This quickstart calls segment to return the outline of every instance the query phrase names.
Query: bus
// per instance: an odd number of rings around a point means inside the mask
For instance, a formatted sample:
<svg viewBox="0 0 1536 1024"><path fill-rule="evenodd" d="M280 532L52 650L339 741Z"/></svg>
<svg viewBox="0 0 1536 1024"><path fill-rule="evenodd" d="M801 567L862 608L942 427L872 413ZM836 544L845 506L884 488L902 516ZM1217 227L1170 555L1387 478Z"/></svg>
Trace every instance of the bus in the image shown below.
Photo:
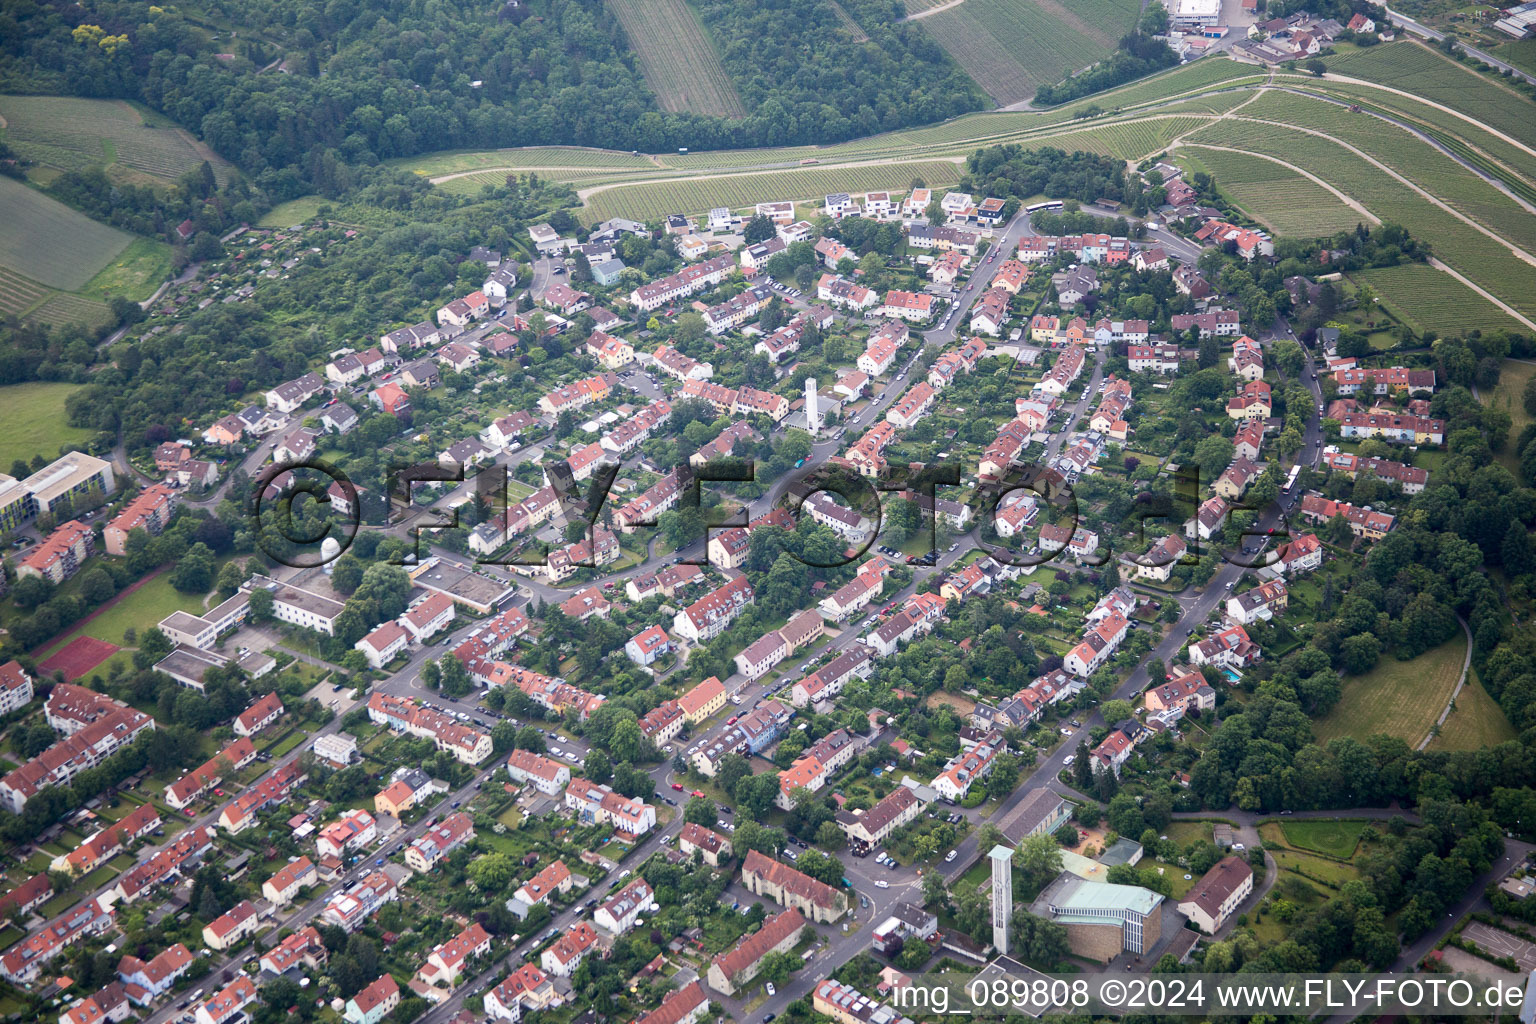
<svg viewBox="0 0 1536 1024"><path fill-rule="evenodd" d="M1026 212L1032 213L1049 210L1058 210L1064 207L1064 201L1049 201L1030 205L1025 208Z"/></svg>
<svg viewBox="0 0 1536 1024"><path fill-rule="evenodd" d="M1293 489L1296 483L1302 467L1299 461L1291 470L1284 486L1283 490L1289 492Z"/></svg>

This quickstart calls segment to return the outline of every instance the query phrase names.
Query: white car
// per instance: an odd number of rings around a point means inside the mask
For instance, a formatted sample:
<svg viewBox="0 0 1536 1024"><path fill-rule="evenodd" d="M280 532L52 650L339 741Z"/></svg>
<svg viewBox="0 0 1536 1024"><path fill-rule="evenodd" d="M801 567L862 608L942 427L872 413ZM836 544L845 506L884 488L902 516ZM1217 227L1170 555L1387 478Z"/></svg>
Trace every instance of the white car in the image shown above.
<svg viewBox="0 0 1536 1024"><path fill-rule="evenodd" d="M876 888L885 889L889 888L889 884L885 879L875 880L874 884Z"/></svg>
<svg viewBox="0 0 1536 1024"><path fill-rule="evenodd" d="M765 982L765 990L770 997L776 995L776 988L772 982Z"/></svg>
<svg viewBox="0 0 1536 1024"><path fill-rule="evenodd" d="M948 852L945 858L945 862L948 863L954 861L958 853L954 850Z"/></svg>

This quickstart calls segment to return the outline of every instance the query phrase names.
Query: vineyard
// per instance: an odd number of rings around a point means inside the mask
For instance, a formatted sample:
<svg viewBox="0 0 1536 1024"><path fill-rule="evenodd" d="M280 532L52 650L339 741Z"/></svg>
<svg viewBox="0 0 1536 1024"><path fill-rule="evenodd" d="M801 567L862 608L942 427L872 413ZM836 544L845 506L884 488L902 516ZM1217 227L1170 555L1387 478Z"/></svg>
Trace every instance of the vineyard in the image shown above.
<svg viewBox="0 0 1536 1024"><path fill-rule="evenodd" d="M1134 24L1140 4L1115 0L1078 0L1073 8L1087 8L1082 17L1053 0L970 0L922 19L920 23L1001 106L1027 100L1042 83L1056 81L1110 54L1118 37Z"/></svg>
<svg viewBox="0 0 1536 1024"><path fill-rule="evenodd" d="M111 310L106 304L86 297L59 292L52 295L28 315L29 319L54 326L75 323L94 328L106 325L112 321Z"/></svg>
<svg viewBox="0 0 1536 1024"><path fill-rule="evenodd" d="M1278 164L1260 157L1192 146L1193 157L1216 178L1220 189L1253 217L1262 221L1278 234L1302 238L1322 236L1353 228L1364 218L1324 188Z"/></svg>
<svg viewBox="0 0 1536 1024"><path fill-rule="evenodd" d="M1408 264L1395 267L1371 269L1352 275L1358 282L1369 285L1418 332L1431 331L1445 335L1457 335L1469 330L1518 329L1520 325L1496 307L1487 302L1448 274L1424 264Z"/></svg>
<svg viewBox="0 0 1536 1024"><path fill-rule="evenodd" d="M204 154L186 133L178 129L149 127L135 110L123 101L114 101L60 97L0 96L0 116L6 121L4 140L23 156L39 164L67 171L116 164L165 180L174 180L203 163ZM228 166L216 158L211 160L220 179L227 177Z"/></svg>
<svg viewBox="0 0 1536 1024"><path fill-rule="evenodd" d="M0 264L48 286L71 291L82 287L128 245L132 236L93 220L10 178L0 177L0 208L7 212L0 220Z"/></svg>
<svg viewBox="0 0 1536 1024"><path fill-rule="evenodd" d="M959 181L959 164L939 161L925 161L907 164L877 165L819 170L815 169L736 175L696 180L675 180L609 188L591 195L581 217L585 223L594 223L617 216L650 221L674 213L700 213L718 207L739 209L767 200L816 199L833 192L866 192L872 189L905 190L915 177L938 189Z"/></svg>
<svg viewBox="0 0 1536 1024"><path fill-rule="evenodd" d="M663 111L743 118L748 114L706 34L685 0L608 0L608 6L620 23L643 74Z"/></svg>
<svg viewBox="0 0 1536 1024"><path fill-rule="evenodd" d="M34 306L49 294L49 289L20 275L0 265L0 316L8 317L17 316Z"/></svg>

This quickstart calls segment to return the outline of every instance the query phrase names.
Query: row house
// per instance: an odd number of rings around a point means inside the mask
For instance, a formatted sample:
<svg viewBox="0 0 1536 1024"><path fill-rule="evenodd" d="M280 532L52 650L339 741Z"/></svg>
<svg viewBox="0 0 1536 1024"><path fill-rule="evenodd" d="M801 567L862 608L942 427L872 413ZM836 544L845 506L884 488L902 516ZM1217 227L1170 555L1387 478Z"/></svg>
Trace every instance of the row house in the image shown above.
<svg viewBox="0 0 1536 1024"><path fill-rule="evenodd" d="M661 345L652 354L652 362L658 370L680 381L693 379L706 380L713 376L713 368L711 364L699 362L685 355L668 345Z"/></svg>
<svg viewBox="0 0 1536 1024"><path fill-rule="evenodd" d="M978 476L984 479L1000 479L1019 462L1020 456L1035 428L1021 419L1016 418L1002 425L996 437L984 450L978 461Z"/></svg>
<svg viewBox="0 0 1536 1024"><path fill-rule="evenodd" d="M483 762L491 753L490 737L485 733L459 722L449 715L429 707L419 706L409 700L375 691L370 697L367 708L370 720L396 731L431 740L437 749L447 751L462 763L473 765Z"/></svg>
<svg viewBox="0 0 1536 1024"><path fill-rule="evenodd" d="M380 337L380 347L385 353L394 354L419 348L436 346L443 341L440 329L429 322L422 322L411 326L404 327L388 332Z"/></svg>
<svg viewBox="0 0 1536 1024"><path fill-rule="evenodd" d="M892 569L882 558L875 557L864 563L851 581L820 602L819 607L823 616L833 621L840 621L846 619L862 610L878 595L883 587L885 578Z"/></svg>
<svg viewBox="0 0 1536 1024"><path fill-rule="evenodd" d="M376 348L370 348L360 352L351 352L343 354L326 365L325 370L326 377L334 383L341 385L351 385L362 379L383 371L389 364L383 352Z"/></svg>
<svg viewBox="0 0 1536 1024"><path fill-rule="evenodd" d="M790 766L778 774L779 791L776 797L776 805L786 811L794 809L797 804L796 790L812 793L819 791L838 768L847 762L863 746L842 729L838 729L806 749Z"/></svg>
<svg viewBox="0 0 1536 1024"><path fill-rule="evenodd" d="M1045 373L1036 388L1051 395L1059 397L1066 392L1082 373L1085 363L1085 358L1082 348L1072 347L1065 350L1057 357L1050 370Z"/></svg>
<svg viewBox="0 0 1536 1024"><path fill-rule="evenodd" d="M1228 598L1225 607L1226 618L1237 624L1244 626L1260 621L1268 621L1279 615L1283 615L1288 606L1288 589L1284 580L1273 580L1245 592Z"/></svg>
<svg viewBox="0 0 1536 1024"><path fill-rule="evenodd" d="M791 908L767 919L757 931L745 937L728 950L714 957L707 972L708 985L723 995L731 996L751 982L760 971L763 960L771 953L790 951L797 945L808 923L798 910Z"/></svg>
<svg viewBox="0 0 1536 1024"><path fill-rule="evenodd" d="M725 707L726 699L726 689L717 677L711 676L697 684L678 698L678 703L687 723L696 724L707 719Z"/></svg>
<svg viewBox="0 0 1536 1024"><path fill-rule="evenodd" d="M781 629L764 635L736 656L735 663L738 671L752 681L759 679L780 662L821 637L825 631L825 622L815 611L803 610Z"/></svg>
<svg viewBox="0 0 1536 1024"><path fill-rule="evenodd" d="M219 826L232 834L237 834L256 823L258 813L286 801L293 790L308 778L299 761L295 760L279 767L255 785L247 789L227 805L221 812L218 822Z"/></svg>
<svg viewBox="0 0 1536 1024"><path fill-rule="evenodd" d="M581 921L563 933L560 938L541 955L540 966L549 974L562 978L570 978L587 954L598 947L598 937L593 926L585 921Z"/></svg>
<svg viewBox="0 0 1536 1024"><path fill-rule="evenodd" d="M1178 314L1171 317L1170 325L1172 330L1177 333L1186 332L1193 328L1198 330L1200 338L1217 337L1235 337L1242 334L1238 312L1233 310L1218 310L1196 314Z"/></svg>
<svg viewBox="0 0 1536 1024"><path fill-rule="evenodd" d="M609 824L621 835L632 840L650 831L656 824L655 807L639 799L622 796L607 786L593 783L585 778L572 779L566 788L564 803L566 808L575 812L579 821L588 824Z"/></svg>
<svg viewBox="0 0 1536 1024"><path fill-rule="evenodd" d="M719 337L746 324L756 317L768 303L771 293L766 286L758 286L742 292L721 303L704 310L703 317L707 331L713 336Z"/></svg>
<svg viewBox="0 0 1536 1024"><path fill-rule="evenodd" d="M535 906L548 900L554 895L568 893L574 884L573 876L565 864L557 859L538 872L526 882L522 883L514 893L513 898L529 907Z"/></svg>
<svg viewBox="0 0 1536 1024"><path fill-rule="evenodd" d="M1113 612L1087 631L1082 641L1064 658L1063 667L1073 674L1085 679L1092 676L1113 654L1129 629L1129 620L1118 612Z"/></svg>
<svg viewBox="0 0 1536 1024"><path fill-rule="evenodd" d="M913 224L908 227L908 242L912 248L922 250L957 251L974 256L978 250L980 242L980 233L948 226L935 227L921 224Z"/></svg>
<svg viewBox="0 0 1536 1024"><path fill-rule="evenodd" d="M1335 371L1334 378L1338 388L1337 393L1342 396L1354 396L1362 393L1375 396L1400 395L1432 395L1436 387L1435 370L1414 370L1399 366L1388 368L1348 368Z"/></svg>
<svg viewBox="0 0 1536 1024"><path fill-rule="evenodd" d="M284 415L293 413L325 388L325 383L319 375L314 373L307 373L300 377L282 384L266 392L264 397L268 408Z"/></svg>
<svg viewBox="0 0 1536 1024"><path fill-rule="evenodd" d="M233 948L261 929L261 919L254 904L248 900L243 900L205 926L202 931L203 942L208 948L221 951Z"/></svg>
<svg viewBox="0 0 1536 1024"><path fill-rule="evenodd" d="M1343 437L1353 439L1379 438L1396 443L1442 445L1445 438L1445 424L1443 420L1411 415L1371 413L1351 413L1345 415L1341 421L1341 433Z"/></svg>
<svg viewBox="0 0 1536 1024"><path fill-rule="evenodd" d="M836 307L857 311L872 309L880 302L876 294L870 289L841 277L823 273L817 284L817 299Z"/></svg>
<svg viewBox="0 0 1536 1024"><path fill-rule="evenodd" d="M176 811L182 811L212 790L226 777L256 760L257 751L249 738L240 737L202 765L184 775L165 789L164 793L166 804Z"/></svg>
<svg viewBox="0 0 1536 1024"><path fill-rule="evenodd" d="M959 376L972 371L985 353L986 344L978 338L972 338L958 350L944 352L935 361L930 369L927 379L930 386L936 389L948 386Z"/></svg>
<svg viewBox="0 0 1536 1024"><path fill-rule="evenodd" d="M921 815L924 806L910 787L898 786L869 809L862 811L839 811L835 822L844 833L855 856L863 856L882 844L892 832Z"/></svg>
<svg viewBox="0 0 1536 1024"><path fill-rule="evenodd" d="M737 447L749 442L755 443L761 440L761 435L747 422L736 422L731 424L716 437L702 446L698 450L690 459L690 466L698 468L717 458L727 458L735 454Z"/></svg>
<svg viewBox="0 0 1536 1024"><path fill-rule="evenodd" d="M645 440L649 439L657 428L665 424L670 418L672 411L671 403L663 398L650 403L617 427L603 435L600 441L600 448L621 456L626 456L635 451Z"/></svg>
<svg viewBox="0 0 1536 1024"><path fill-rule="evenodd" d="M1212 218L1194 233L1197 240L1219 248L1231 244L1237 253L1248 261L1260 256L1274 256L1274 241L1263 232L1238 226Z"/></svg>
<svg viewBox="0 0 1536 1024"><path fill-rule="evenodd" d="M506 662L496 662L491 675L484 680L488 686L514 685L548 712L562 716L568 711L575 713L580 721L584 721L607 700L604 696L588 692L570 684Z"/></svg>
<svg viewBox="0 0 1536 1024"><path fill-rule="evenodd" d="M582 380L556 389L541 397L538 405L544 413L556 416L565 411L576 411L608 397L617 379L610 374L604 374Z"/></svg>
<svg viewBox="0 0 1536 1024"><path fill-rule="evenodd" d="M425 872L433 870L446 857L475 838L473 822L469 815L461 811L455 811L430 828L407 847L404 858L407 865L416 871Z"/></svg>
<svg viewBox="0 0 1536 1024"><path fill-rule="evenodd" d="M1256 381L1262 379L1265 371L1262 350L1258 343L1244 334L1233 343L1233 353L1228 360L1228 366L1236 376L1246 380Z"/></svg>
<svg viewBox="0 0 1536 1024"><path fill-rule="evenodd" d="M695 643L703 643L724 631L741 611L755 599L751 583L744 575L731 581L678 612L674 619L672 632Z"/></svg>
<svg viewBox="0 0 1536 1024"><path fill-rule="evenodd" d="M875 664L873 655L868 647L857 644L840 653L830 662L796 682L791 690L790 701L795 708L810 708L820 714L827 712L849 680L869 678Z"/></svg>
<svg viewBox="0 0 1536 1024"><path fill-rule="evenodd" d="M1164 375L1178 373L1181 363L1179 350L1176 345L1160 344L1131 345L1128 349L1129 369L1133 372L1149 372Z"/></svg>
<svg viewBox="0 0 1536 1024"><path fill-rule="evenodd" d="M758 341L754 346L753 351L765 355L771 363L778 364L790 356L798 353L807 334L810 319L803 315L797 315L793 320Z"/></svg>
<svg viewBox="0 0 1536 1024"><path fill-rule="evenodd" d="M1356 480L1360 473L1367 473L1389 483L1400 485L1405 496L1421 493L1427 484L1428 471L1418 467L1410 466L1400 462L1372 457L1364 457L1340 451L1330 446L1322 454L1322 462L1332 470Z"/></svg>
<svg viewBox="0 0 1536 1024"><path fill-rule="evenodd" d="M259 962L260 970L275 977L281 977L289 971L302 966L317 970L328 961L328 953L318 931L312 924L289 935L262 956Z"/></svg>
<svg viewBox="0 0 1536 1024"><path fill-rule="evenodd" d="M126 994L136 1005L145 1006L169 992L177 981L194 962L194 957L185 945L179 942L167 948L148 961L129 955L121 958L117 967L118 978L126 988Z"/></svg>
<svg viewBox="0 0 1536 1024"><path fill-rule="evenodd" d="M86 875L134 842L162 825L162 819L152 803L139 806L118 822L107 826L88 837L74 850L53 859L49 869L71 875Z"/></svg>
<svg viewBox="0 0 1536 1024"><path fill-rule="evenodd" d="M0 975L15 985L28 985L39 978L42 969L71 945L88 937L106 933L115 926L111 907L100 898L87 900L66 911L9 948L0 958Z"/></svg>
<svg viewBox="0 0 1536 1024"><path fill-rule="evenodd" d="M623 506L614 514L614 521L622 533L630 534L642 527L655 525L660 514L676 506L682 493L677 471L672 470L640 495Z"/></svg>
<svg viewBox="0 0 1536 1024"><path fill-rule="evenodd" d="M709 1011L710 1001L699 981L695 979L680 989L670 992L657 1009L641 1017L636 1024L697 1024Z"/></svg>
<svg viewBox="0 0 1536 1024"><path fill-rule="evenodd" d="M952 285L963 273L968 259L963 253L951 251L943 254L939 259L934 262L929 271L929 278L936 284L947 286Z"/></svg>
<svg viewBox="0 0 1536 1024"><path fill-rule="evenodd" d="M641 717L638 723L643 735L658 747L671 741L679 735L686 721L686 717L679 702L675 700L666 700Z"/></svg>
<svg viewBox="0 0 1536 1024"><path fill-rule="evenodd" d="M350 885L328 903L321 914L323 920L349 933L356 930L384 905L398 899L398 888L390 875L383 871L374 871L360 881Z"/></svg>
<svg viewBox="0 0 1536 1024"><path fill-rule="evenodd" d="M866 348L856 361L857 369L871 378L879 377L886 374L900 349L907 343L911 333L905 325L891 320L872 331L866 342Z"/></svg>
<svg viewBox="0 0 1536 1024"><path fill-rule="evenodd" d="M643 312L651 312L667 304L704 290L725 280L736 267L736 260L727 254L714 257L684 269L663 279L637 287L628 298L632 306Z"/></svg>
<svg viewBox="0 0 1536 1024"><path fill-rule="evenodd" d="M1066 525L1045 524L1039 531L1038 548L1043 553L1052 553L1064 550L1080 561L1090 558L1098 549L1100 538L1096 532L1069 521Z"/></svg>
<svg viewBox="0 0 1536 1024"><path fill-rule="evenodd" d="M1089 429L1113 434L1118 423L1123 431L1126 411L1130 408L1132 401L1131 387L1129 381L1119 380L1112 375L1103 383L1104 391L1099 406L1090 418Z"/></svg>
<svg viewBox="0 0 1536 1024"><path fill-rule="evenodd" d="M453 300L437 310L436 317L439 325L447 326L466 327L471 321L488 316L490 309L490 301L483 291L476 290L460 298Z"/></svg>
<svg viewBox="0 0 1536 1024"><path fill-rule="evenodd" d="M1395 517L1388 513L1376 511L1368 507L1359 507L1347 502L1334 501L1314 494L1303 496L1300 506L1301 517L1315 523L1325 523L1337 516L1345 517L1354 536L1374 541L1384 538L1395 524Z"/></svg>
<svg viewBox="0 0 1536 1024"><path fill-rule="evenodd" d="M1169 580L1175 567L1188 551L1188 545L1182 537L1175 533L1161 538L1154 542L1144 554L1133 559L1136 578L1165 583Z"/></svg>
<svg viewBox="0 0 1536 1024"><path fill-rule="evenodd" d="M975 782L988 776L995 766L1000 749L983 741L952 757L930 784L940 797L952 803L958 803L966 796Z"/></svg>
<svg viewBox="0 0 1536 1024"><path fill-rule="evenodd" d="M755 850L748 850L743 864L740 884L751 893L767 897L782 906L798 911L816 923L829 924L841 918L848 911L848 900L845 893Z"/></svg>
<svg viewBox="0 0 1536 1024"><path fill-rule="evenodd" d="M874 528L873 522L861 513L838 502L830 492L817 491L802 503L802 510L808 512L813 520L828 528L853 545L861 544L871 536Z"/></svg>
<svg viewBox="0 0 1536 1024"><path fill-rule="evenodd" d="M883 454L884 450L896 437L896 427L888 421L883 420L870 428L850 449L846 458L848 464L862 476L869 477L878 477L888 466Z"/></svg>
<svg viewBox="0 0 1536 1024"><path fill-rule="evenodd" d="M1128 345L1138 345L1146 343L1150 336L1150 322L1143 319L1117 320L1102 318L1092 327L1095 344L1101 346L1112 343L1124 343Z"/></svg>
<svg viewBox="0 0 1536 1024"><path fill-rule="evenodd" d="M792 716L792 712L775 700L767 700L693 753L692 765L706 777L713 777L718 771L723 758L735 754L747 756L761 753L777 739Z"/></svg>
<svg viewBox="0 0 1536 1024"><path fill-rule="evenodd" d="M1255 418L1243 420L1233 438L1234 454L1255 462L1261 453L1263 437L1265 432L1263 420Z"/></svg>
<svg viewBox="0 0 1536 1024"><path fill-rule="evenodd" d="M1228 417L1234 420L1267 419L1272 415L1271 387L1264 380L1251 380L1244 384L1237 396L1229 400L1226 408Z"/></svg>
<svg viewBox="0 0 1536 1024"><path fill-rule="evenodd" d="M926 293L919 293L897 290L891 290L886 293L883 303L877 311L879 315L915 323L925 322L931 319L933 314L934 297Z"/></svg>
<svg viewBox="0 0 1536 1024"><path fill-rule="evenodd" d="M545 973L536 964L524 963L484 996L484 1011L490 1019L515 1023L520 1021L524 1010L534 1011L561 1006L563 998Z"/></svg>
<svg viewBox="0 0 1536 1024"><path fill-rule="evenodd" d="M20 814L29 800L43 789L67 785L81 772L99 765L130 744L140 735L155 728L154 718L115 701L106 700L100 715L63 738L0 779L0 801L14 813Z"/></svg>
<svg viewBox="0 0 1536 1024"><path fill-rule="evenodd" d="M615 937L623 934L640 921L640 914L655 909L654 892L644 878L635 878L601 904L593 914L594 923Z"/></svg>
<svg viewBox="0 0 1536 1024"><path fill-rule="evenodd" d="M441 984L450 988L457 984L470 960L487 956L491 950L491 936L477 921L465 928L452 939L434 947L416 977L429 987Z"/></svg>
<svg viewBox="0 0 1536 1024"><path fill-rule="evenodd" d="M1218 496L1231 501L1237 500L1261 473L1258 466L1246 457L1238 456L1217 479L1212 486L1212 491Z"/></svg>

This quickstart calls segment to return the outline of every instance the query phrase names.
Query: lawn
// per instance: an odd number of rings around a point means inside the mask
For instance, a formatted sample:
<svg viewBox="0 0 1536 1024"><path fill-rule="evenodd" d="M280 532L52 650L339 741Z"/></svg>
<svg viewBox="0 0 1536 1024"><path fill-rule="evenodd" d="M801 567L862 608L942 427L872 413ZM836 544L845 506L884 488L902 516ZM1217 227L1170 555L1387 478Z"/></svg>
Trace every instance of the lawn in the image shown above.
<svg viewBox="0 0 1536 1024"><path fill-rule="evenodd" d="M1181 849L1198 840L1211 840L1213 835L1213 823L1205 821L1173 821L1168 824L1163 833L1168 836L1170 841L1178 845Z"/></svg>
<svg viewBox="0 0 1536 1024"><path fill-rule="evenodd" d="M1300 851L1266 846L1281 869L1289 870L1308 878L1337 886L1359 877L1359 872L1351 865Z"/></svg>
<svg viewBox="0 0 1536 1024"><path fill-rule="evenodd" d="M1469 751L1491 747L1517 738L1516 731L1497 702L1487 692L1474 672L1457 698L1456 706L1446 720L1439 734L1431 740L1428 749L1440 751Z"/></svg>
<svg viewBox="0 0 1536 1024"><path fill-rule="evenodd" d="M1536 376L1536 362L1506 358L1501 365L1499 383L1492 392L1482 395L1484 405L1505 410L1511 417L1510 437L1516 439L1533 418L1525 410L1523 399L1524 388L1532 376ZM1501 463L1513 472L1519 472L1519 459L1512 443L1496 456Z"/></svg>
<svg viewBox="0 0 1536 1024"><path fill-rule="evenodd" d="M131 594L114 598L96 617L68 633L36 656L43 661L69 640L83 634L122 646L125 630L131 627L141 633L177 610L199 612L203 610L202 595L184 595L173 589L165 572L151 578Z"/></svg>
<svg viewBox="0 0 1536 1024"><path fill-rule="evenodd" d="M325 204L326 200L318 196L309 196L292 200L276 205L259 220L257 226L264 228L285 228L311 221L317 217L319 207Z"/></svg>
<svg viewBox="0 0 1536 1024"><path fill-rule="evenodd" d="M1402 662L1386 654L1375 668L1363 675L1344 678L1342 698L1330 713L1315 723L1314 732L1321 743L1343 735L1363 739L1378 734L1394 736L1414 745L1424 738L1448 701L1461 674L1466 651L1466 637L1459 632L1452 640L1410 661Z"/></svg>
<svg viewBox="0 0 1536 1024"><path fill-rule="evenodd" d="M1349 860L1354 855L1361 833L1369 823L1361 820L1329 819L1293 819L1280 822L1285 841L1292 847L1315 852L1342 860Z"/></svg>
<svg viewBox="0 0 1536 1024"><path fill-rule="evenodd" d="M0 220L0 263L42 284L67 291L81 289L133 241L129 234L93 220L55 200L8 177L0 177L0 208L7 212Z"/></svg>
<svg viewBox="0 0 1536 1024"><path fill-rule="evenodd" d="M38 454L51 461L57 457L61 448L74 448L83 445L93 432L87 429L67 425L64 406L67 397L78 389L78 385L52 382L27 382L0 387L0 472L8 472L14 460L29 461Z"/></svg>

